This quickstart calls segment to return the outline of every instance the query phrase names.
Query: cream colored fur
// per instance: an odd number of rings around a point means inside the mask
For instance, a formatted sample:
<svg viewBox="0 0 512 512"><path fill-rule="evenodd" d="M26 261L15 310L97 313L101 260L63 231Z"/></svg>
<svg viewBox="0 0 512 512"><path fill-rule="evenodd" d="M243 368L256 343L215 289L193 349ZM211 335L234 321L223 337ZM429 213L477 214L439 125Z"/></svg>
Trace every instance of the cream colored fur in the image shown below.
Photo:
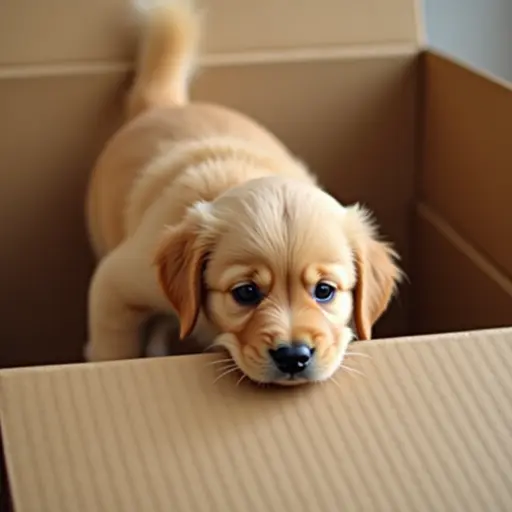
<svg viewBox="0 0 512 512"><path fill-rule="evenodd" d="M356 206L346 209L317 186L314 176L266 129L244 115L220 106L189 102L188 88L195 65L200 33L200 19L189 3L158 4L147 10L135 82L128 98L126 123L106 145L92 173L87 200L87 215L90 239L99 261L89 292L89 341L85 352L90 362L139 357L139 329L150 313L171 313L179 316L182 338L192 334L202 343L223 346L246 375L259 382L277 381L267 349L286 341L299 339L316 348L315 365L306 380L327 379L339 366L353 334L348 326L354 315L360 339L370 339L372 326L387 306L399 275L391 249L377 240L365 211ZM247 308L235 303L231 293L232 287L251 279L265 292L266 300L257 307ZM328 305L320 305L311 299L311 289L320 278L335 284L338 296Z"/></svg>

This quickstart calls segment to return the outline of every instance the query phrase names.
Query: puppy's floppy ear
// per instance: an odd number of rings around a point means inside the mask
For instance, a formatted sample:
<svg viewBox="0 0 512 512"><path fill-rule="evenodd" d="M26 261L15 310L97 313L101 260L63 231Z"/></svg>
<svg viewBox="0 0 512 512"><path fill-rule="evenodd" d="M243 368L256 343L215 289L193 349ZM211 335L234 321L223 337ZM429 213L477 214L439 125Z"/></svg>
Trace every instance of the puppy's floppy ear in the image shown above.
<svg viewBox="0 0 512 512"><path fill-rule="evenodd" d="M376 229L368 211L356 205L348 208L345 220L353 246L357 276L357 281L354 293L354 314L358 340L371 340L373 326L387 308L389 303L402 276L401 271L395 262L398 257L397 253L387 244L377 239Z"/></svg>
<svg viewBox="0 0 512 512"><path fill-rule="evenodd" d="M175 226L166 229L156 253L154 261L157 268L159 283L174 309L178 314L180 322L180 338L183 339L190 335L193 330L197 320L201 304L201 275L204 262L213 245L213 241L206 228L210 216L208 203L199 203L190 209L182 222Z"/></svg>

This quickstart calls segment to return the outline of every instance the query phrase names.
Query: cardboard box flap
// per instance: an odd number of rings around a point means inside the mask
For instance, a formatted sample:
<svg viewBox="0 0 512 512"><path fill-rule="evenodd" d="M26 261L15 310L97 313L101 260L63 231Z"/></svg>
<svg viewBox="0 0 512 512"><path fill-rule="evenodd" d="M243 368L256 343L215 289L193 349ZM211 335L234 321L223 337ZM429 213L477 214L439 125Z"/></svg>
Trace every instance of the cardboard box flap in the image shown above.
<svg viewBox="0 0 512 512"><path fill-rule="evenodd" d="M207 8L208 20L205 48L207 54L259 51L339 46L417 43L421 33L416 0L300 0L265 0L258 2L234 0L196 0ZM90 0L86 2L63 0L48 0L43 3L30 0L3 0L0 21L0 65L54 64L81 61L122 61L132 58L134 38L134 18L131 0Z"/></svg>
<svg viewBox="0 0 512 512"><path fill-rule="evenodd" d="M512 499L512 378L509 370L512 359L512 329L474 333L355 344L345 361L348 368L327 384L285 389L257 388L214 362L218 356L193 356L92 365L9 370L0 373L2 434L16 512L170 511L334 511L502 511L509 510Z"/></svg>
<svg viewBox="0 0 512 512"><path fill-rule="evenodd" d="M425 126L422 143L424 159L419 181L421 198L441 215L510 278L512 278L512 261L509 244L503 241L512 239L512 217L510 213L510 192L512 188L512 153L510 149L510 134L512 130L512 85L461 64L441 55L428 53L424 56L425 72L424 97Z"/></svg>

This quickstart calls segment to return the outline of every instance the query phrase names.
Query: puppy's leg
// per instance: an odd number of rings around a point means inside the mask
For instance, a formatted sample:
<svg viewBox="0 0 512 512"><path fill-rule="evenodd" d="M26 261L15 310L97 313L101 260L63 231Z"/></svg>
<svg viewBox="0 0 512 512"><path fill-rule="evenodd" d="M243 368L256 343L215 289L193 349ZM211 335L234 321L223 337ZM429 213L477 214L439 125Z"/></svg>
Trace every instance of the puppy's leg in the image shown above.
<svg viewBox="0 0 512 512"><path fill-rule="evenodd" d="M140 357L140 332L142 324L147 319L148 309L144 305L132 299L134 286L137 275L133 257L126 256L121 246L101 261L93 277L89 291L89 341L85 350L85 356L88 361L100 361L126 359Z"/></svg>

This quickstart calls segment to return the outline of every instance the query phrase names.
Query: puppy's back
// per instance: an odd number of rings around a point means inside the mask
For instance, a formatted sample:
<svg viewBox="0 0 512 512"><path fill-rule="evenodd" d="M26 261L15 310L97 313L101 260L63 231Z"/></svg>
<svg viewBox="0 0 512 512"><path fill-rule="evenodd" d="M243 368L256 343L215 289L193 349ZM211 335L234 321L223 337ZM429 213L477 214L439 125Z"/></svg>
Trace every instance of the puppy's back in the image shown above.
<svg viewBox="0 0 512 512"><path fill-rule="evenodd" d="M246 154L250 154L260 161L269 159L277 161L268 169L269 173L281 173L312 181L311 177L304 167L292 157L287 148L270 132L254 120L236 111L217 105L189 102L188 89L195 70L202 23L201 16L188 0L140 0L150 2L149 6L139 8L141 19L141 35L134 84L127 97L127 121L106 144L93 169L87 195L86 214L91 244L97 257L101 258L120 244L138 225L145 211L191 162L200 163L201 159L215 160L219 155L240 154L242 161L239 168L246 166ZM218 183L234 183L246 180L245 174L226 169ZM194 143L194 150L190 150L190 142ZM194 187L197 196L202 193ZM245 151L238 151L241 145ZM158 170L154 165L158 160Z"/></svg>

